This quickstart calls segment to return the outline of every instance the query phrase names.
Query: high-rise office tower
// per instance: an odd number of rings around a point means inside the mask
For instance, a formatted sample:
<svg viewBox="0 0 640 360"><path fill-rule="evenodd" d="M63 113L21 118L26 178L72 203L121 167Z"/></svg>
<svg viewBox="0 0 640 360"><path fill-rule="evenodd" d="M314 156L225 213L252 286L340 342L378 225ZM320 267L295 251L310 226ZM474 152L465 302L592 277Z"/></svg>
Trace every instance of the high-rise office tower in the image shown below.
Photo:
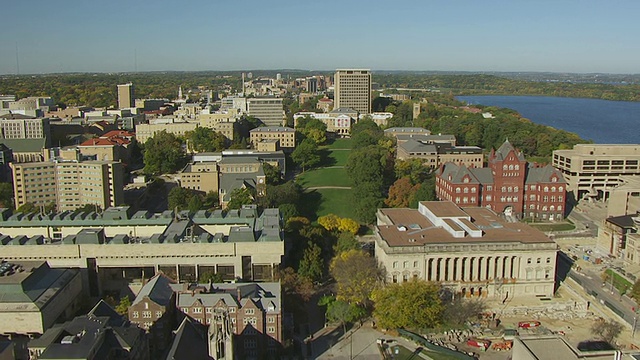
<svg viewBox="0 0 640 360"><path fill-rule="evenodd" d="M351 108L357 111L361 114L366 114L371 113L371 72L367 69L337 69L334 78L335 96L334 108Z"/></svg>
<svg viewBox="0 0 640 360"><path fill-rule="evenodd" d="M118 91L118 108L121 109L127 108L131 108L135 106L134 89L132 82L127 84L117 85Z"/></svg>

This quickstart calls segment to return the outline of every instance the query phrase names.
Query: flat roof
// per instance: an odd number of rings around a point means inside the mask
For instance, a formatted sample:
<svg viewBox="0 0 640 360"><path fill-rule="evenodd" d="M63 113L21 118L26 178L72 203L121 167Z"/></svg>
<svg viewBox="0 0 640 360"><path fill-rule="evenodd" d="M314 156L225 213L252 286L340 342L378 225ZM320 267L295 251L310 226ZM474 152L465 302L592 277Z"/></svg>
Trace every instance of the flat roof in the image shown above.
<svg viewBox="0 0 640 360"><path fill-rule="evenodd" d="M431 206L442 207L441 214L448 215L461 212L465 218L470 217L470 221L462 222L472 230L482 230L482 237L472 237L468 235L461 237L455 237L442 227L436 226L416 209L379 209L378 211L390 221L386 224L375 227L381 237L390 247L403 246L420 246L430 244L497 243L554 243L544 233L523 223L514 223L506 222L492 211L485 208L467 208L463 210L458 208L459 212L455 211L449 206L442 204L453 204L449 202L421 202L428 204L429 209L433 210ZM456 223L454 229L459 231L463 230Z"/></svg>
<svg viewBox="0 0 640 360"><path fill-rule="evenodd" d="M423 201L419 203L428 208L435 216L440 217L466 217L469 215L459 207L452 202L446 201Z"/></svg>

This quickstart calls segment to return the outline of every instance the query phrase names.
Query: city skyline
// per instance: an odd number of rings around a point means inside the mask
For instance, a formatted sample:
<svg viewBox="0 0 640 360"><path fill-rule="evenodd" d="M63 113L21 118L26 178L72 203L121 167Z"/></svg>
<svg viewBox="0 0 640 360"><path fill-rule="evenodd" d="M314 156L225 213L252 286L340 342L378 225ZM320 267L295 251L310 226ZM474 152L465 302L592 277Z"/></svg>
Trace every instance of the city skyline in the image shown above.
<svg viewBox="0 0 640 360"><path fill-rule="evenodd" d="M129 2L122 0L98 3L69 0L53 6L41 0L5 3L5 22L6 36L0 58L0 74L24 74L80 72L182 71L224 70L369 68L375 70L444 71L510 71L594 73L640 73L640 50L632 46L640 27L634 17L640 9L640 3L625 1L610 3L591 1L536 2L460 1L454 3L442 2L406 1L392 5L376 1L366 3L326 1L319 5L288 1L269 3L256 1L224 2L192 1L180 8L166 0Z"/></svg>

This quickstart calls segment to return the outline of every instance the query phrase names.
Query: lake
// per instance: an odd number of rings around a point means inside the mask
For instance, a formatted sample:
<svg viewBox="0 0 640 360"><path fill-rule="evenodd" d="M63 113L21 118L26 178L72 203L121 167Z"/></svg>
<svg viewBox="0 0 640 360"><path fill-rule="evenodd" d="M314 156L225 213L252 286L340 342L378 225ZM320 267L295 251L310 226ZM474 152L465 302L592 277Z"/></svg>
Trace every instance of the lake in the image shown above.
<svg viewBox="0 0 640 360"><path fill-rule="evenodd" d="M460 96L456 98L472 105L477 104L509 108L517 111L524 117L536 123L546 125L578 134L581 138L593 140L597 144L613 144L640 143L640 102L611 101L596 99L573 98L530 96Z"/></svg>

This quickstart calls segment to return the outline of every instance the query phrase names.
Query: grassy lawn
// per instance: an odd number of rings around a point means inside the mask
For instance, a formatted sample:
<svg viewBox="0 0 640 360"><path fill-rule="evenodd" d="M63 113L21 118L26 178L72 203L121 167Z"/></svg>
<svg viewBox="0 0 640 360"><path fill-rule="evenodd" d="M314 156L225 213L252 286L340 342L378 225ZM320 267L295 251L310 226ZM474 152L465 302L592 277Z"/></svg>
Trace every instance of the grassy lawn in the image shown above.
<svg viewBox="0 0 640 360"><path fill-rule="evenodd" d="M539 230L544 232L557 231L566 231L573 230L575 229L575 225L568 223L547 224L543 224L529 223L529 225Z"/></svg>
<svg viewBox="0 0 640 360"><path fill-rule="evenodd" d="M609 277L606 281L606 285L610 286L611 282L611 276L613 276L613 286L620 292L625 292L630 290L633 286L633 284L616 272L608 268L605 272Z"/></svg>
<svg viewBox="0 0 640 360"><path fill-rule="evenodd" d="M346 150L338 150L336 151L331 151L328 155L329 162L328 166L345 166L347 162L350 151Z"/></svg>
<svg viewBox="0 0 640 360"><path fill-rule="evenodd" d="M331 149L351 149L352 147L352 140L349 138L340 138L342 139L337 139L332 142L332 143L325 146L326 148Z"/></svg>
<svg viewBox="0 0 640 360"><path fill-rule="evenodd" d="M351 190L333 189L322 189L305 192L303 196L303 209L300 209L303 215L308 217L311 221L315 221L319 217L332 213L338 216L355 219L354 209L351 205L350 196L351 198Z"/></svg>
<svg viewBox="0 0 640 360"><path fill-rule="evenodd" d="M325 168L321 169L318 169L307 171L297 177L297 181L303 188L323 186L342 186L349 187L351 186L351 182L344 168Z"/></svg>

